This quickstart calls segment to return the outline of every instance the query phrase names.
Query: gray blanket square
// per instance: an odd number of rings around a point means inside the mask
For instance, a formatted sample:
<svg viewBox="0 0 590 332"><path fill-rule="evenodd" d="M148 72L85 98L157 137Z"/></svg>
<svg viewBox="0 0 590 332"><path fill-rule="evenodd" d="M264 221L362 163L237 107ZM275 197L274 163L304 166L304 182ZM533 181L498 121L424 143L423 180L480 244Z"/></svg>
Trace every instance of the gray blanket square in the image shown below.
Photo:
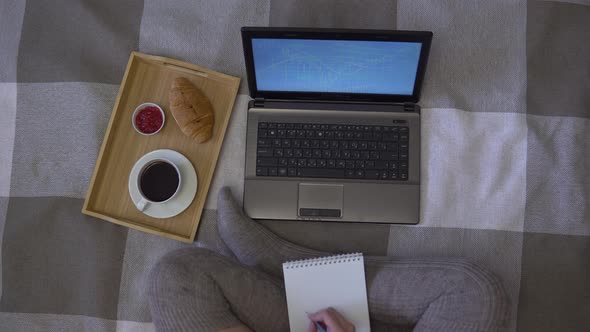
<svg viewBox="0 0 590 332"><path fill-rule="evenodd" d="M118 90L116 85L81 82L60 82L56 83L33 83L20 84L17 93L17 108L14 151L11 181L11 195L20 196L61 196L83 198L86 193L110 115Z"/></svg>
<svg viewBox="0 0 590 332"><path fill-rule="evenodd" d="M11 197L8 207L7 217L2 244L2 273L3 291L0 303L0 311L13 312L45 313L94 316L110 319L116 319L119 290L123 257L128 229L113 224L99 221L81 214L83 200L70 198L48 197L25 198Z"/></svg>
<svg viewBox="0 0 590 332"><path fill-rule="evenodd" d="M529 114L552 115L564 115L590 118L590 60L590 10L590 6L571 3L559 3L548 1L529 1L527 10L528 14L527 25L527 110Z"/></svg>
<svg viewBox="0 0 590 332"><path fill-rule="evenodd" d="M19 49L18 66L18 82L52 82L75 81L107 83L120 83L130 52L138 49L139 27L143 9L143 0L120 1L114 0L91 2L72 0L64 0L58 5L52 2L39 1L27 1Z"/></svg>
<svg viewBox="0 0 590 332"><path fill-rule="evenodd" d="M18 47L20 42L23 18L25 10L25 1L12 0L10 1L4 1L0 2L0 29L3 33L0 34L0 44L3 49L2 56L0 56L0 82L16 82L17 78L16 75L17 71ZM12 33L6 33L6 31L10 31Z"/></svg>
<svg viewBox="0 0 590 332"><path fill-rule="evenodd" d="M587 264L590 251L590 241L587 236L570 236L535 233L524 233L522 256L522 276L520 290L518 325L529 331L581 331L587 329L590 323L590 264Z"/></svg>
<svg viewBox="0 0 590 332"><path fill-rule="evenodd" d="M525 231L560 234L583 235L590 236L590 177L588 173L590 166L590 121L582 121L578 118L572 117L566 117L556 118L544 116L529 116L527 120L528 124L526 209L524 227ZM553 150L557 153L547 153Z"/></svg>
<svg viewBox="0 0 590 332"><path fill-rule="evenodd" d="M0 239L2 239L3 238L4 230L6 223L7 211L9 199L8 197L4 197L0 196ZM2 285L3 287L2 278L2 272L1 274L3 264L2 257L3 259L2 250L2 245L0 245L0 299L2 295Z"/></svg>
<svg viewBox="0 0 590 332"><path fill-rule="evenodd" d="M375 0L365 1L357 0L351 1L329 0L271 0L270 7L270 26L287 27L341 28L358 29L396 29L397 7L397 1L393 0Z"/></svg>

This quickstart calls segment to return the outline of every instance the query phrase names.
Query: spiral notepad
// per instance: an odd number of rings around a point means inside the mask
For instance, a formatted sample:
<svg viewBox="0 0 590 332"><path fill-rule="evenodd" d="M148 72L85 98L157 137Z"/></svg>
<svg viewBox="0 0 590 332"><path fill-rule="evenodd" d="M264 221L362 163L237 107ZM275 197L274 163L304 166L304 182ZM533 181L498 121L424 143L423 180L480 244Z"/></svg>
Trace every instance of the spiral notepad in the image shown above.
<svg viewBox="0 0 590 332"><path fill-rule="evenodd" d="M355 325L357 332L370 332L369 318L363 257L361 253L353 253L284 263L283 268L288 307L290 328L291 332L304 332L308 330L309 320L306 313L311 313L329 307L334 308Z"/></svg>

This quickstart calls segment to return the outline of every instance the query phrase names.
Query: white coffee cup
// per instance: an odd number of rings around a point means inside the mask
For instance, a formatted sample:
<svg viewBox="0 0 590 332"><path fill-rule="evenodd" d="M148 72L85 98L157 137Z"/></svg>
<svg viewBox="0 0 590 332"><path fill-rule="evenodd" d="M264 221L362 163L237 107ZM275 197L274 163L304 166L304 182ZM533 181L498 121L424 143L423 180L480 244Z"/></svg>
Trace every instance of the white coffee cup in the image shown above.
<svg viewBox="0 0 590 332"><path fill-rule="evenodd" d="M148 161L141 169L138 173L136 181L138 189L141 199L135 205L140 211L144 211L150 204L156 205L163 204L170 201L177 195L180 190L182 182L181 174L177 165L167 159L161 158L157 158ZM176 175L178 181L175 189L172 182L174 179L174 175ZM171 165L175 174L171 174ZM158 166L158 169L153 168Z"/></svg>

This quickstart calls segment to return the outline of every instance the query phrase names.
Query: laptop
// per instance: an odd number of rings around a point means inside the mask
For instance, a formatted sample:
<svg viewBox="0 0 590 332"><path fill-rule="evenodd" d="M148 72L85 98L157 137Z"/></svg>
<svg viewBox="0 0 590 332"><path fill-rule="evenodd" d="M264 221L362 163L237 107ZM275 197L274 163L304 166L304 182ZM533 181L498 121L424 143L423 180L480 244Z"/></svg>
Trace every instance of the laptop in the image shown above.
<svg viewBox="0 0 590 332"><path fill-rule="evenodd" d="M418 102L433 32L243 27L241 31L251 100L248 104L244 196L244 209L251 218L274 219L417 224L420 218L420 109Z"/></svg>

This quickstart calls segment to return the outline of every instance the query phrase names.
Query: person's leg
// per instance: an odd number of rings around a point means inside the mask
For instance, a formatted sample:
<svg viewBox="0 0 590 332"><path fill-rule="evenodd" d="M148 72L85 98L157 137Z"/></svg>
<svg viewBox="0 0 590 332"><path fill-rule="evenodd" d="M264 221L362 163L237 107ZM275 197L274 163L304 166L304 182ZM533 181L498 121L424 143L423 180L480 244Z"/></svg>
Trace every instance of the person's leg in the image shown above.
<svg viewBox="0 0 590 332"><path fill-rule="evenodd" d="M241 263L250 266L258 268L268 273L277 277L282 277L282 263L289 260L327 256L332 254L330 253L314 250L296 245L279 237L263 226L251 220L236 203L227 187L223 187L219 192L218 199L218 220L217 222L218 230L222 239Z"/></svg>
<svg viewBox="0 0 590 332"><path fill-rule="evenodd" d="M495 276L480 267L460 259L418 259L365 256L366 275L370 313L373 320L393 326L405 327L414 326L416 331L491 331L499 329L508 321L508 304L507 297L501 284ZM229 191L226 187L220 191L218 202L218 228L222 238L240 261L246 265L258 268L278 277L282 277L282 263L289 260L302 259L329 255L331 254L302 247L282 239L263 226L249 219L235 203Z"/></svg>
<svg viewBox="0 0 590 332"><path fill-rule="evenodd" d="M269 331L288 331L288 318L284 290L282 281L252 268L246 267L230 259L201 248L188 248L175 251L165 256L159 261L150 274L148 291L152 316L157 331L222 331L243 332L253 330L258 332Z"/></svg>
<svg viewBox="0 0 590 332"><path fill-rule="evenodd" d="M509 318L509 306L506 293L497 277L481 267L461 259L437 258L422 258L418 259L385 257L366 257L365 261L368 295L371 318L386 324L405 326L414 326L414 331L499 331L505 327Z"/></svg>

